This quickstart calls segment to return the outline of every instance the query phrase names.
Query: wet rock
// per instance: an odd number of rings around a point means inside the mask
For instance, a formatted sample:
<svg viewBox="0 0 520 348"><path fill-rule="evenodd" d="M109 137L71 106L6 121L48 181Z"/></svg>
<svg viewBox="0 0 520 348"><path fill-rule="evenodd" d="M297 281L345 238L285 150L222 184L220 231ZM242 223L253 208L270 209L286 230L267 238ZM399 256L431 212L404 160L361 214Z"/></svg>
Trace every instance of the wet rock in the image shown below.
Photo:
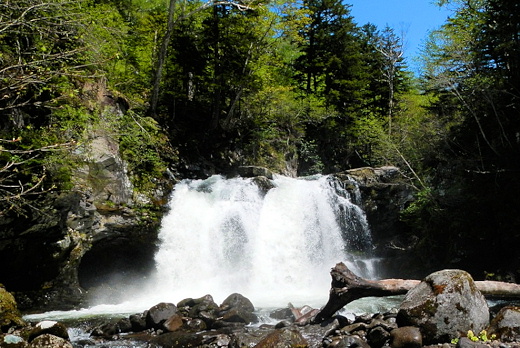
<svg viewBox="0 0 520 348"><path fill-rule="evenodd" d="M183 322L182 316L180 314L176 313L169 318L164 322L163 327L166 331L171 332L173 332L178 330L182 328L184 323Z"/></svg>
<svg viewBox="0 0 520 348"><path fill-rule="evenodd" d="M257 344L254 348L274 348L297 347L307 347L308 343L298 330L294 329L287 328L285 329L276 330L270 333Z"/></svg>
<svg viewBox="0 0 520 348"><path fill-rule="evenodd" d="M442 270L429 275L418 285L409 291L401 305L397 317L398 326L415 326L420 328L425 344L448 342L452 339L463 335L469 330L479 332L487 326L489 321L489 312L486 300L476 287L472 278L467 272L460 270Z"/></svg>
<svg viewBox="0 0 520 348"><path fill-rule="evenodd" d="M223 314L222 319L223 321L230 322L242 323L247 324L254 323L258 322L258 318L254 313L245 311L240 309L232 309Z"/></svg>
<svg viewBox="0 0 520 348"><path fill-rule="evenodd" d="M390 344L392 348L420 348L422 345L422 336L420 330L416 327L410 326L406 326L395 329L390 332Z"/></svg>
<svg viewBox="0 0 520 348"><path fill-rule="evenodd" d="M119 331L122 333L130 332L133 331L132 328L132 324L129 318L122 318L115 324L119 327Z"/></svg>
<svg viewBox="0 0 520 348"><path fill-rule="evenodd" d="M148 310L146 317L146 323L148 328L158 329L162 329L164 322L178 312L177 308L174 304L170 303L159 303Z"/></svg>
<svg viewBox="0 0 520 348"><path fill-rule="evenodd" d="M146 330L146 321L147 311L144 311L146 312L131 315L130 314L129 319L131 326L131 331L136 332L138 332Z"/></svg>
<svg viewBox="0 0 520 348"><path fill-rule="evenodd" d="M269 313L269 317L273 319L282 320L294 321L295 318L290 308L281 308L273 311Z"/></svg>
<svg viewBox="0 0 520 348"><path fill-rule="evenodd" d="M55 336L50 334L44 334L37 337L29 344L28 348L50 348L48 347L57 348L73 348L73 345L68 341L60 337Z"/></svg>
<svg viewBox="0 0 520 348"><path fill-rule="evenodd" d="M223 302L220 306L220 310L223 311L230 309L239 309L246 312L252 312L255 310L254 306L251 301L242 295L237 293L236 293L229 295Z"/></svg>
<svg viewBox="0 0 520 348"><path fill-rule="evenodd" d="M54 321L42 321L38 323L34 327L29 334L29 342L30 342L37 337L43 334L50 334L64 339L69 341L69 337L68 333L67 328L64 324Z"/></svg>
<svg viewBox="0 0 520 348"><path fill-rule="evenodd" d="M377 326L368 332L367 336L366 336L368 344L369 344L371 348L381 348L390 338L390 333L382 327L381 326Z"/></svg>
<svg viewBox="0 0 520 348"><path fill-rule="evenodd" d="M208 328L205 321L203 319L197 318L194 319L188 318L184 324L184 326L185 330L193 332L198 332L206 330Z"/></svg>
<svg viewBox="0 0 520 348"><path fill-rule="evenodd" d="M349 335L345 336L337 336L327 340L324 340L323 345L326 348L370 348L370 346L360 337L356 335Z"/></svg>
<svg viewBox="0 0 520 348"><path fill-rule="evenodd" d="M237 293L234 293L227 297L219 307L221 314L223 320L229 322L235 322L248 324L258 322L258 317L253 313L255 309L251 301L242 295Z"/></svg>
<svg viewBox="0 0 520 348"><path fill-rule="evenodd" d="M156 336L151 339L151 343L158 345L164 348L191 347L198 347L202 345L203 339L203 334L199 333L189 333L177 331L175 332L171 332Z"/></svg>
<svg viewBox="0 0 520 348"><path fill-rule="evenodd" d="M242 177L256 177L263 176L269 179L273 179L273 173L268 169L263 167L255 166L242 166L237 169L238 174Z"/></svg>
<svg viewBox="0 0 520 348"><path fill-rule="evenodd" d="M96 327L92 330L91 335L93 337L98 337L111 338L121 332L119 327L117 323L109 322L110 323L105 323L100 325Z"/></svg>
<svg viewBox="0 0 520 348"><path fill-rule="evenodd" d="M506 306L501 309L493 319L490 324L488 331L488 337L493 334L495 334L497 339L507 342L520 341L520 307L514 306Z"/></svg>

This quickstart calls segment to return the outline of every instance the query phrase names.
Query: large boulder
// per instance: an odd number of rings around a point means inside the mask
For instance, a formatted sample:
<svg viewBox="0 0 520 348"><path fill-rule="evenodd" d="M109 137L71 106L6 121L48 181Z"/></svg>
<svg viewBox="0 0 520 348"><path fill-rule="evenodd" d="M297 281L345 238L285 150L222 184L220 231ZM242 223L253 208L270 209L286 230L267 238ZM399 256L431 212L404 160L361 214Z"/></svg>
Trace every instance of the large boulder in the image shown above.
<svg viewBox="0 0 520 348"><path fill-rule="evenodd" d="M506 306L499 311L495 317L491 322L488 331L488 337L494 334L499 340L504 341L520 341L520 307L514 306Z"/></svg>
<svg viewBox="0 0 520 348"><path fill-rule="evenodd" d="M253 313L255 309L251 301L242 295L237 293L235 293L228 296L223 302L220 307L221 315L224 321L232 322L245 323L245 324L254 323L258 322L258 317Z"/></svg>
<svg viewBox="0 0 520 348"><path fill-rule="evenodd" d="M408 292L398 311L397 322L399 326L415 326L420 328L423 338L423 343L430 344L446 342L466 334L468 330L479 332L489 324L489 311L487 303L484 297L477 288L470 274L461 270L442 270L429 275L419 284Z"/></svg>
<svg viewBox="0 0 520 348"><path fill-rule="evenodd" d="M147 313L146 318L147 327L155 329L163 329L164 324L167 320L178 312L177 308L174 304L170 303L159 303L149 309Z"/></svg>
<svg viewBox="0 0 520 348"><path fill-rule="evenodd" d="M0 284L0 332L7 332L8 329L14 326L20 326L24 325L24 321L22 320L20 312L18 310L16 301L12 294L10 293Z"/></svg>

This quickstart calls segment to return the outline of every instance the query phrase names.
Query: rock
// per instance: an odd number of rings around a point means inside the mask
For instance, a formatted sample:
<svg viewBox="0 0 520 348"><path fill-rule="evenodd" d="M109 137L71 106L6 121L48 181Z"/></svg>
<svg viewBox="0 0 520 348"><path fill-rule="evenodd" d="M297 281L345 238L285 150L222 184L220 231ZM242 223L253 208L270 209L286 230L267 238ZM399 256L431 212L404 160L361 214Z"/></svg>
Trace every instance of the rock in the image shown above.
<svg viewBox="0 0 520 348"><path fill-rule="evenodd" d="M222 320L230 322L246 323L246 324L258 322L258 317L253 313L255 309L251 301L242 295L237 293L234 293L227 297L219 307L221 314Z"/></svg>
<svg viewBox="0 0 520 348"><path fill-rule="evenodd" d="M27 347L28 343L21 337L13 334L8 334L4 336L0 335L0 347L11 348L22 348Z"/></svg>
<svg viewBox="0 0 520 348"><path fill-rule="evenodd" d="M479 332L487 326L489 321L489 311L486 300L476 287L472 278L467 272L460 270L443 270L431 274L415 287L408 291L404 300L400 306L397 318L398 326L417 326L421 331L424 343L429 344L448 342L452 339L466 334L468 330Z"/></svg>
<svg viewBox="0 0 520 348"><path fill-rule="evenodd" d="M341 336L333 337L330 341L324 342L324 347L329 348L372 348L362 339L356 335L350 335L346 336Z"/></svg>
<svg viewBox="0 0 520 348"><path fill-rule="evenodd" d="M176 313L166 320L163 325L164 329L169 332L173 332L179 330L183 325L183 320L182 316L178 313Z"/></svg>
<svg viewBox="0 0 520 348"><path fill-rule="evenodd" d="M146 317L146 323L148 328L158 329L162 329L164 322L178 312L177 308L174 304L170 303L159 303L148 310Z"/></svg>
<svg viewBox="0 0 520 348"><path fill-rule="evenodd" d="M288 329L284 329L276 330L270 333L257 344L254 348L275 348L298 347L307 347L308 343L298 330L294 329Z"/></svg>
<svg viewBox="0 0 520 348"><path fill-rule="evenodd" d="M44 334L37 337L32 341L28 347L31 348L73 348L73 345L68 341L60 337L55 336L50 334Z"/></svg>
<svg viewBox="0 0 520 348"><path fill-rule="evenodd" d="M420 348L422 345L422 336L420 331L417 327L409 326L397 328L390 332L390 344L392 348Z"/></svg>
<svg viewBox="0 0 520 348"><path fill-rule="evenodd" d="M232 308L239 309L246 312L254 312L255 308L251 301L242 295L237 293L236 293L229 295L223 302L220 306L220 310L223 311L227 310Z"/></svg>
<svg viewBox="0 0 520 348"><path fill-rule="evenodd" d="M289 308L281 308L273 311L269 313L269 317L273 319L294 321L295 320L295 316L293 314L292 310Z"/></svg>
<svg viewBox="0 0 520 348"><path fill-rule="evenodd" d="M390 338L390 333L382 327L381 326L377 326L368 332L366 337L367 341L371 348L381 348Z"/></svg>
<svg viewBox="0 0 520 348"><path fill-rule="evenodd" d="M10 293L0 284L0 332L7 332L9 328L19 326L25 325L24 321L22 320L21 315L18 309L16 301L13 295Z"/></svg>
<svg viewBox="0 0 520 348"><path fill-rule="evenodd" d="M187 319L185 323L184 324L184 329L188 331L194 332L198 332L206 330L208 328L205 321L202 319L197 318L193 319Z"/></svg>
<svg viewBox="0 0 520 348"><path fill-rule="evenodd" d="M261 193L265 195L271 189L275 187L274 183L268 178L264 176L258 176L260 177L256 177L252 178L252 182L256 184L260 190Z"/></svg>
<svg viewBox="0 0 520 348"><path fill-rule="evenodd" d="M273 179L273 173L269 170L267 168L256 166L239 166L237 170L239 176L244 177L254 177L263 176L269 179Z"/></svg>
<svg viewBox="0 0 520 348"><path fill-rule="evenodd" d="M240 309L237 309L233 308L225 313L222 317L222 320L227 322L242 323L247 324L254 323L258 322L258 318L254 313L245 311Z"/></svg>
<svg viewBox="0 0 520 348"><path fill-rule="evenodd" d="M208 322L212 321L216 319L216 313L218 310L218 305L214 301L211 295L206 295L202 297L197 299L191 299L187 302L182 301L178 304L178 308L184 307L183 313L187 316L191 318L201 317L208 320Z"/></svg>
<svg viewBox="0 0 520 348"><path fill-rule="evenodd" d="M98 337L111 338L121 332L119 326L116 324L118 323L110 322L109 323L105 323L100 325L96 327L92 330L91 335L93 337Z"/></svg>
<svg viewBox="0 0 520 348"><path fill-rule="evenodd" d="M67 328L64 324L54 321L43 321L36 324L29 334L29 343L37 337L43 334L50 334L64 339L69 341L69 337L68 333Z"/></svg>
<svg viewBox="0 0 520 348"><path fill-rule="evenodd" d="M492 320L488 329L488 339L493 334L495 334L497 339L508 342L516 341L520 341L520 307L514 306L507 306L502 308Z"/></svg>
<svg viewBox="0 0 520 348"><path fill-rule="evenodd" d="M456 346L458 348L490 348L487 345L479 342L475 342L470 339L466 337L463 337L459 339Z"/></svg>
<svg viewBox="0 0 520 348"><path fill-rule="evenodd" d="M146 330L146 321L147 311L138 314L134 314L129 316L129 320L131 325L131 331L135 332L139 332L145 330Z"/></svg>
<svg viewBox="0 0 520 348"><path fill-rule="evenodd" d="M122 333L130 332L133 331L132 328L132 324L129 318L122 318L115 324L119 327L119 331Z"/></svg>
<svg viewBox="0 0 520 348"><path fill-rule="evenodd" d="M189 333L177 331L175 332L171 332L156 336L151 339L151 343L158 345L164 348L191 347L198 347L202 345L203 339L203 334L193 333Z"/></svg>

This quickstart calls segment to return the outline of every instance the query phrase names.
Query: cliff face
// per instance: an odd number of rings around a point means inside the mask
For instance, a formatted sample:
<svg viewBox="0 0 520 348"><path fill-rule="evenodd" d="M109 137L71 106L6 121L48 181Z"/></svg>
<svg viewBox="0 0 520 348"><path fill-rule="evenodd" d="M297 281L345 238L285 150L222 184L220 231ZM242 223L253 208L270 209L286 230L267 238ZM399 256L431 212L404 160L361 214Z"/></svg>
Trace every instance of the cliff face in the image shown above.
<svg viewBox="0 0 520 348"><path fill-rule="evenodd" d="M398 168L389 166L377 168L366 167L348 170L335 175L348 187L357 188L361 197L360 204L366 214L375 247L374 252L375 257L388 260L379 264L381 277L403 277L408 276L414 278L423 276L417 271L427 272L426 268L420 269L425 265L418 265L411 252L414 248L419 238L410 233L409 229L400 219L401 214L415 198L413 189L401 174Z"/></svg>
<svg viewBox="0 0 520 348"><path fill-rule="evenodd" d="M110 130L101 126L89 131L85 139L74 150L75 160L72 177L72 189L65 192L54 192L46 195L43 202L38 202L38 209L32 209L25 215L2 215L0 221L0 279L9 291L15 292L21 310L69 309L82 303L85 299L85 289L107 282L113 274L134 276L148 271L152 264L158 225L162 214L162 208L172 187L172 180L158 178L154 189L146 195L133 188L131 175L127 170L127 165L121 157L118 141ZM118 105L107 100L103 112L122 113Z"/></svg>

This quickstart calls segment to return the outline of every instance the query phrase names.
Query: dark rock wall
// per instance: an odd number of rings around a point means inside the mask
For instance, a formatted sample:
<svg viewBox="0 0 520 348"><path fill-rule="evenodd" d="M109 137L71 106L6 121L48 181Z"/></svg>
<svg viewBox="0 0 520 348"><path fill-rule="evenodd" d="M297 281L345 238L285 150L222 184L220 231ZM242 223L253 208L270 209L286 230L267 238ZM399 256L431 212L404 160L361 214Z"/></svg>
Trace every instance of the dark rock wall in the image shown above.
<svg viewBox="0 0 520 348"><path fill-rule="evenodd" d="M361 202L359 202L366 214L371 231L374 247L374 257L383 260L378 265L380 278L421 278L428 274L427 270L419 268L423 265L417 265L413 257L412 251L417 241L416 237L410 233L409 229L400 219L401 213L414 199L414 190L401 174L398 168L389 166L377 168L366 167L349 170L335 175L352 191L358 189L361 196Z"/></svg>
<svg viewBox="0 0 520 348"><path fill-rule="evenodd" d="M0 282L16 295L21 310L69 309L81 305L87 298L87 290L107 281L117 274L135 278L143 273L149 273L155 250L159 223L172 183L158 180L157 187L152 195L141 194L131 185L131 178L120 155L118 144L107 131L99 130L90 134L89 141L76 148L79 164L73 177L74 188L68 192L50 194L25 216L1 216L0 224Z"/></svg>

